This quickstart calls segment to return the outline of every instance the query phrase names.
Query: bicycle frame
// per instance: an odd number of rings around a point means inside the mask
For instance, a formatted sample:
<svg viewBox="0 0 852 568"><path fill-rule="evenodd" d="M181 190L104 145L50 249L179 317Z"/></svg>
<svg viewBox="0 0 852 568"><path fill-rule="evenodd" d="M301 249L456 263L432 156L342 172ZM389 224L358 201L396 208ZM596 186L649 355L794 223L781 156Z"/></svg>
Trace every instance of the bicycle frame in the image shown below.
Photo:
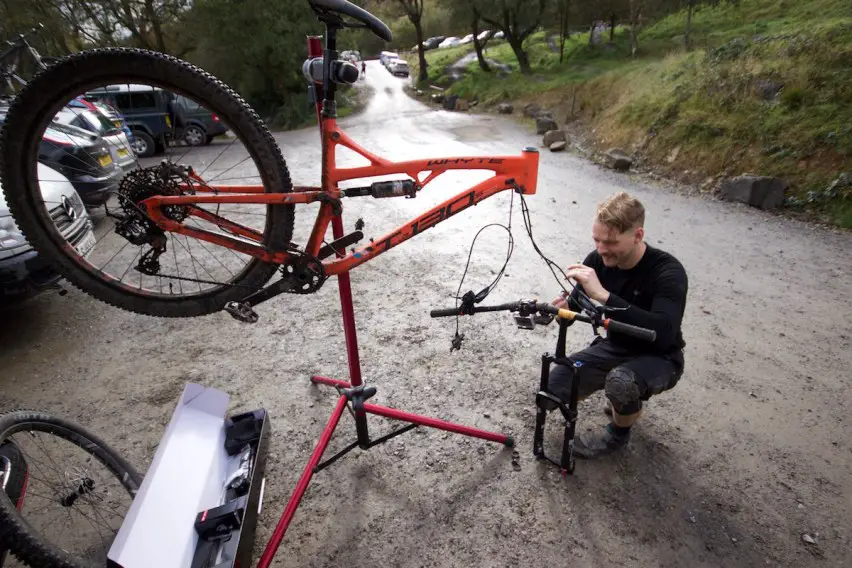
<svg viewBox="0 0 852 568"><path fill-rule="evenodd" d="M339 257L322 262L326 276L337 275L349 271L468 208L502 191L517 188L524 194L530 195L536 192L539 153L535 148L525 148L521 155L448 157L394 162L371 153L357 144L338 126L335 115L319 112L322 149L321 187L294 187L294 192L285 194L265 193L264 185L209 185L200 177L192 175L200 185L191 185L194 193L177 196L154 196L142 202L150 217L163 229L233 249L271 263L284 264L296 257L291 249L271 250L262 244L262 233L199 208L189 207L189 213L243 238L239 238L190 226L167 218L162 208L169 205L218 204L248 204L291 205L322 202L304 252L314 258L318 254L329 226L335 216L333 203L343 198L339 184L343 181L394 174L405 174L414 181L418 191L449 170L491 170L496 175L462 191L414 219L366 245ZM338 168L336 162L336 148L341 145L369 160L370 166ZM335 51L326 47L326 66L329 62L328 53Z"/></svg>

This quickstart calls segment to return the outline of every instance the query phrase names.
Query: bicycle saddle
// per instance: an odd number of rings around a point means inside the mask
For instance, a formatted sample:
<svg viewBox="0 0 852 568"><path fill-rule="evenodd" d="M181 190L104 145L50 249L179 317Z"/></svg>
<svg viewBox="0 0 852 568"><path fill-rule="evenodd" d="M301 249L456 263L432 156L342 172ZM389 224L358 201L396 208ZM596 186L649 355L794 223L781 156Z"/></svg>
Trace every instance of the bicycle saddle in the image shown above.
<svg viewBox="0 0 852 568"><path fill-rule="evenodd" d="M374 33L382 39L386 41L392 41L392 32L384 22L370 13L346 0L308 0L311 6L318 14L333 13L348 16L362 23Z"/></svg>

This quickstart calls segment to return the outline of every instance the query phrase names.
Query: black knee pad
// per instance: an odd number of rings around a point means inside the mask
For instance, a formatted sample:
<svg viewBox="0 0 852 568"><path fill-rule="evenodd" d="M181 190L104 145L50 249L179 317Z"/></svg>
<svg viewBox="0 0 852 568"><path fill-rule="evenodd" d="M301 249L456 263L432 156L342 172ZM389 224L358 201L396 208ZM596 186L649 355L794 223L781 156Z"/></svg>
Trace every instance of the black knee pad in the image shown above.
<svg viewBox="0 0 852 568"><path fill-rule="evenodd" d="M616 413L623 415L628 415L636 413L641 409L642 405L640 398L640 393L636 374L628 368L622 367L617 367L609 372L606 377L605 386L605 394L612 404Z"/></svg>

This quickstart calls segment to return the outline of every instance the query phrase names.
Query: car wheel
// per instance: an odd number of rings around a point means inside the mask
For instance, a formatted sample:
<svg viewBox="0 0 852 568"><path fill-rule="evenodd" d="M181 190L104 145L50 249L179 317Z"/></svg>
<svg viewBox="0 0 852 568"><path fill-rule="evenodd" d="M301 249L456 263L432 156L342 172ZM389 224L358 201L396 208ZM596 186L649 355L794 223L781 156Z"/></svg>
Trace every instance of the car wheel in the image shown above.
<svg viewBox="0 0 852 568"><path fill-rule="evenodd" d="M133 145L135 153L139 157L149 157L153 155L155 150L155 145L151 136L144 132L140 131L134 131L134 140Z"/></svg>
<svg viewBox="0 0 852 568"><path fill-rule="evenodd" d="M186 144L190 146L199 146L204 144L206 139L206 133L199 127L195 125L190 125L186 127L185 126L183 139Z"/></svg>

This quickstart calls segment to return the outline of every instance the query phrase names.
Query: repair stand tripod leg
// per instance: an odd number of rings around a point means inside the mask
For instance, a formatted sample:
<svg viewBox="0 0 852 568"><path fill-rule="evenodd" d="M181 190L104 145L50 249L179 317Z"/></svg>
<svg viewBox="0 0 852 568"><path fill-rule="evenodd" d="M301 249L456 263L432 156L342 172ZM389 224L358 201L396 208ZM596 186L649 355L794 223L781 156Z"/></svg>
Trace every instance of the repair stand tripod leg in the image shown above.
<svg viewBox="0 0 852 568"><path fill-rule="evenodd" d="M356 447L367 449L418 426L424 426L495 442L511 447L515 444L512 437L419 415L365 402L376 393L375 387L365 387L362 382L351 291L348 273L341 273L338 278L350 375L350 382L319 376L310 377L314 384L336 387L341 393L334 410L317 444L258 564L258 568L268 568L278 548L314 473L323 469ZM325 462L320 461L344 411L351 402L356 425L357 440ZM371 442L367 425L367 414L373 414L410 423L408 425ZM335 216L332 221L334 239L340 238L343 233L341 216Z"/></svg>

